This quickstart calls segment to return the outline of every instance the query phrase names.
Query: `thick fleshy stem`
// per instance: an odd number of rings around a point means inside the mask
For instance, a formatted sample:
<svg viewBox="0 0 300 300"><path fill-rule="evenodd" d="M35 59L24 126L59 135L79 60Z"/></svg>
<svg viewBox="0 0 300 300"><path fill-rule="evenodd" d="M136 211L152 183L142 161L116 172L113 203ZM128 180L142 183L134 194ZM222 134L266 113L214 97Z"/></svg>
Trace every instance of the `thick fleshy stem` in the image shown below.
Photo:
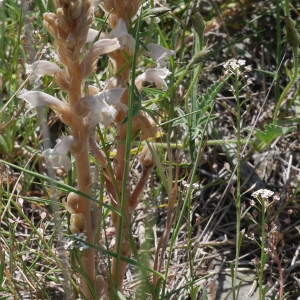
<svg viewBox="0 0 300 300"><path fill-rule="evenodd" d="M88 29L93 19L92 11L92 2L88 0L61 3L63 2L57 0L54 2L56 9L56 14L48 13L44 15L44 24L49 32L54 38L57 52L61 60L64 64L72 82L71 88L67 91L71 113L69 123L75 142L72 144L71 151L75 159L78 190L88 195L91 195L91 178L88 148L89 125L86 119L81 118L74 114L72 109L82 97L82 85L83 85L80 66L80 60L81 50L87 37ZM69 225L71 230L82 230L86 237L88 243L95 244L95 229L92 223L92 210L93 212L93 219L98 212L86 197L78 196L77 208L71 219L73 223ZM81 265L86 276L81 276L80 281L81 291L87 299L94 299L96 278L95 269L95 253L94 248L89 247L83 254L81 258ZM75 222L82 226L76 226Z"/></svg>

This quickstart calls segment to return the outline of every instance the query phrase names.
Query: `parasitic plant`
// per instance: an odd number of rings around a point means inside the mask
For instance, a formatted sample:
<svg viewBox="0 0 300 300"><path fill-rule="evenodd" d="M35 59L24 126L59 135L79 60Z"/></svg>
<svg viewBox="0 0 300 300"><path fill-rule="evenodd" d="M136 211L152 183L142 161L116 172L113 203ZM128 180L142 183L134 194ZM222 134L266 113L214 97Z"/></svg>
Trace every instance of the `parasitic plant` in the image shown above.
<svg viewBox="0 0 300 300"><path fill-rule="evenodd" d="M71 249L76 245L80 245L79 250L82 251L78 265L81 269L80 290L87 299L103 299L112 297L109 278L96 273L97 254L95 249L100 242L97 233L100 229L101 207L82 195L92 196L91 188L93 181L91 173L89 155L93 155L102 168L105 179L105 187L115 211L111 213L115 231L115 251L117 258L113 258L111 280L115 288L121 290L126 266L126 262L120 260L120 256L130 257L131 253L130 240L130 227L133 213L138 203L154 165L151 153L146 145L140 153L141 175L133 190L128 186L129 176L129 153L132 137L139 137L140 141L156 137L156 127L147 114L139 112L133 114L132 109L134 96L142 90L144 81L153 81L158 89L167 90L167 85L165 79L170 73L166 67L166 63L174 52L148 42L142 48L137 33L135 38L128 33L128 27L139 24L142 0L104 0L97 3L90 0L54 0L56 13L44 13L44 25L53 38L53 43L58 59L58 64L43 60L37 61L27 66L30 82L37 84L41 76L52 76L54 82L67 96L62 100L43 92L22 90L18 96L27 102L31 107L49 106L67 127L70 135L61 139L54 148L44 150L43 155L47 164L53 167L63 167L68 171L73 167L68 154L69 150L74 160L77 188L81 195L70 192L64 204L71 216L69 228L74 237L65 244ZM86 80L94 71L99 55L108 54L111 67L111 76L107 78L104 88L88 86ZM114 126L116 154L112 165L106 154L109 150L103 142L100 148L97 143L96 129L100 123L105 127ZM98 3L106 15L108 24L111 29L106 33L91 29L94 19L94 10ZM135 77L135 67L141 54L148 56L156 61L156 66ZM96 247L88 247L88 243Z"/></svg>

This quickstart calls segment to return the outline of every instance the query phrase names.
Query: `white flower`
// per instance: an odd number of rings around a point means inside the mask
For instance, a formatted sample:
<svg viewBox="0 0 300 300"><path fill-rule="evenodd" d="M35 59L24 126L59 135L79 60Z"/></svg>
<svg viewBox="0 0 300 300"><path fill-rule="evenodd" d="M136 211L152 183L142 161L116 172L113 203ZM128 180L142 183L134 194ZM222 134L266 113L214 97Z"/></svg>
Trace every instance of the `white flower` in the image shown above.
<svg viewBox="0 0 300 300"><path fill-rule="evenodd" d="M259 190L258 190L252 193L251 196L254 198L258 198L267 199L271 197L274 193L273 191L265 189L261 189Z"/></svg>
<svg viewBox="0 0 300 300"><path fill-rule="evenodd" d="M50 106L56 106L60 105L64 103L58 99L48 94L42 92L36 91L28 91L24 89L18 93L18 97L24 100L29 104L30 108L38 107L47 105Z"/></svg>
<svg viewBox="0 0 300 300"><path fill-rule="evenodd" d="M53 109L57 114L65 123L69 123L69 117L70 112L69 105L50 95L42 92L36 91L28 91L24 89L18 93L18 97L23 100L24 100L29 104L29 108L25 114L30 110L35 107L46 106L46 105Z"/></svg>
<svg viewBox="0 0 300 300"><path fill-rule="evenodd" d="M82 60L80 64L81 77L84 78L88 76L93 70L94 64L100 55L108 53L116 50L120 48L120 44L117 38L113 38L115 39L102 39L94 43L86 54L84 58Z"/></svg>
<svg viewBox="0 0 300 300"><path fill-rule="evenodd" d="M58 142L54 148L55 149L50 149L50 148L43 151L42 154L47 162L51 164L53 168L57 168L64 167L65 170L68 171L72 168L72 165L70 160L67 154L74 140L74 136L67 136Z"/></svg>
<svg viewBox="0 0 300 300"><path fill-rule="evenodd" d="M89 27L88 35L86 41L86 43L91 42L93 42L98 35L99 33L100 32L94 29L90 28ZM107 38L107 35L102 32L101 33L99 37L99 41L101 39L103 39Z"/></svg>
<svg viewBox="0 0 300 300"><path fill-rule="evenodd" d="M127 25L125 21L121 18L120 18L116 26L107 36L108 37L112 38L116 38L118 39L121 46L121 49L123 49L126 44L130 50L134 50L135 45L135 41L133 37L128 33L127 29Z"/></svg>
<svg viewBox="0 0 300 300"><path fill-rule="evenodd" d="M239 68L241 66L245 65L246 61L241 59L237 60L235 59L231 59L229 60L225 63L223 65L224 68L228 70L229 68L233 70L235 70Z"/></svg>
<svg viewBox="0 0 300 300"><path fill-rule="evenodd" d="M160 67L165 67L166 63L171 55L175 55L175 53L173 50L169 50L159 45L153 43L149 43L147 46L147 47L149 51L144 51L143 54L152 58L157 61L157 65L160 69Z"/></svg>
<svg viewBox="0 0 300 300"><path fill-rule="evenodd" d="M72 234L69 238L65 240L65 243L64 248L67 250L71 250L78 247L79 251L82 251L89 248L89 246L85 243L87 239L87 236L83 233L75 234Z"/></svg>
<svg viewBox="0 0 300 300"><path fill-rule="evenodd" d="M169 75L172 73L167 69L165 68L154 68L152 69L148 69L143 73L136 78L135 83L139 91L140 90L141 90L143 86L142 85L144 81L154 81L156 86L158 89L162 89L163 91L167 90L167 85L164 79Z"/></svg>
<svg viewBox="0 0 300 300"><path fill-rule="evenodd" d="M240 59L236 62L241 66L245 65L246 61L247 60L242 60Z"/></svg>
<svg viewBox="0 0 300 300"><path fill-rule="evenodd" d="M80 100L87 105L88 105L92 113L90 122L90 126L94 126L98 123L102 123L105 126L109 126L115 118L117 114L117 110L109 105L115 105L119 109L127 110L127 105L120 103L120 99L126 89L124 88L111 88L113 89L106 90L98 94L84 97Z"/></svg>
<svg viewBox="0 0 300 300"><path fill-rule="evenodd" d="M31 64L25 64L26 68L26 74L30 74L30 75L29 79L30 83L35 83L43 76L48 75L52 76L56 74L56 73L60 73L63 74L64 70L62 69L54 63L48 62L50 61L41 60L37 61L30 65Z"/></svg>

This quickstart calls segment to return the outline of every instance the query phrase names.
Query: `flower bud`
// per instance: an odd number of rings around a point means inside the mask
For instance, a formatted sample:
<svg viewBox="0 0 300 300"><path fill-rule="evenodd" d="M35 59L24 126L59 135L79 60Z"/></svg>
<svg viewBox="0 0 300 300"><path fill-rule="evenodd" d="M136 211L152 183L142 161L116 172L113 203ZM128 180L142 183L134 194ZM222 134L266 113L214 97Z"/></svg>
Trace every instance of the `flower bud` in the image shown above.
<svg viewBox="0 0 300 300"><path fill-rule="evenodd" d="M73 20L78 18L81 14L82 8L82 0L77 0L70 2L70 9L69 7L71 19L73 19Z"/></svg>
<svg viewBox="0 0 300 300"><path fill-rule="evenodd" d="M285 67L289 70L292 70L294 66L293 62L289 59L287 59L285 63Z"/></svg>
<svg viewBox="0 0 300 300"><path fill-rule="evenodd" d="M70 21L69 19L66 15L66 13L64 9L62 8L58 8L56 12L56 15L59 21L60 26L65 30L68 31L70 31L72 28L73 23L71 19Z"/></svg>
<svg viewBox="0 0 300 300"><path fill-rule="evenodd" d="M105 296L105 295L107 291L107 285L103 277L104 276L98 275L96 278L96 289L97 299L102 299L101 297Z"/></svg>
<svg viewBox="0 0 300 300"><path fill-rule="evenodd" d="M204 49L200 51L194 55L191 61L188 65L187 67L190 69L194 67L198 64L202 62L209 56L210 52L210 50L208 49Z"/></svg>
<svg viewBox="0 0 300 300"><path fill-rule="evenodd" d="M199 12L195 12L192 16L192 23L195 30L201 40L203 40L203 37L206 25L204 20L202 16Z"/></svg>
<svg viewBox="0 0 300 300"><path fill-rule="evenodd" d="M298 48L300 44L300 36L297 30L293 21L290 17L286 17L285 19L286 25L286 38L288 43L294 48Z"/></svg>
<svg viewBox="0 0 300 300"><path fill-rule="evenodd" d="M77 214L78 213L75 213L71 214L69 230L74 234L77 233L82 233L86 231L86 222L84 217L81 213Z"/></svg>
<svg viewBox="0 0 300 300"><path fill-rule="evenodd" d="M63 199L63 204L70 214L73 214L77 212L79 200L79 196L76 194L72 192L70 192L67 198L67 199L66 203Z"/></svg>
<svg viewBox="0 0 300 300"><path fill-rule="evenodd" d="M146 139L155 137L157 130L156 126L151 124L150 120L145 116L143 115L137 115L133 117L132 122L132 132L133 134L137 132L139 130L141 130L139 137L141 141L146 140Z"/></svg>
<svg viewBox="0 0 300 300"><path fill-rule="evenodd" d="M133 18L136 15L138 10L142 3L142 1L140 0L127 0L125 3L125 7L126 13L131 17L129 18Z"/></svg>
<svg viewBox="0 0 300 300"><path fill-rule="evenodd" d="M143 168L143 169L148 168L152 168L154 165L154 161L150 150L147 145L145 145L141 153L140 157L140 161Z"/></svg>

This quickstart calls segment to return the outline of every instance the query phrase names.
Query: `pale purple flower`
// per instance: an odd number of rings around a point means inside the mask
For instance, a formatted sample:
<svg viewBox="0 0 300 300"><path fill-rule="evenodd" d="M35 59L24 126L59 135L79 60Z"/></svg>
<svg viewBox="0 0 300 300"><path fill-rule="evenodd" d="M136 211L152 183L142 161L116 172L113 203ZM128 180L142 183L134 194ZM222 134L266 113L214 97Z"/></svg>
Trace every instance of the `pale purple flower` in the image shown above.
<svg viewBox="0 0 300 300"><path fill-rule="evenodd" d="M64 74L64 70L62 69L54 63L44 60L39 60L41 61L37 61L30 65L31 64L26 64L26 74L30 74L30 75L29 79L30 83L36 83L41 77L46 75L53 76L58 73Z"/></svg>
<svg viewBox="0 0 300 300"><path fill-rule="evenodd" d="M43 157L45 158L46 162L52 165L52 167L57 168L64 167L65 170L68 171L72 168L72 165L70 160L67 154L68 154L70 148L74 140L74 136L67 136L59 141L54 148L55 149L47 149L42 152Z"/></svg>
<svg viewBox="0 0 300 300"><path fill-rule="evenodd" d="M101 123L105 126L109 126L115 118L117 114L117 110L110 105L115 105L118 110L122 109L127 112L127 105L120 103L120 99L126 89L124 88L111 88L113 89L106 90L98 94L92 95L87 96L82 98L80 101L88 105L92 113L90 121L90 126L94 127L97 123Z"/></svg>
<svg viewBox="0 0 300 300"><path fill-rule="evenodd" d="M161 46L154 43L149 43L147 46L147 47L149 51L144 51L143 54L150 57L154 59L157 63L158 68L165 67L165 66L171 55L175 55L175 53L173 50L169 50Z"/></svg>
<svg viewBox="0 0 300 300"><path fill-rule="evenodd" d="M135 85L137 86L138 90L142 90L143 85L142 85L144 81L153 81L158 89L162 89L163 91L167 90L167 85L165 81L166 77L172 73L167 69L165 68L154 68L152 69L148 69L143 73L137 77L135 81Z"/></svg>

